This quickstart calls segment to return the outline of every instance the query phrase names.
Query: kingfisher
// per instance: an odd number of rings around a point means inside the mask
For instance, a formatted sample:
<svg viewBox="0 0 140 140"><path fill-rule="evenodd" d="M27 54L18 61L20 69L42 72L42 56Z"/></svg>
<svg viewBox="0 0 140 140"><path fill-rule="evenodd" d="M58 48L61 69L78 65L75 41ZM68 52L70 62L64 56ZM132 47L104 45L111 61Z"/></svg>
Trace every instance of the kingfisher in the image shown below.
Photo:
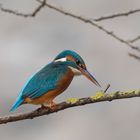
<svg viewBox="0 0 140 140"><path fill-rule="evenodd" d="M80 55L75 52L71 50L65 50L58 54L53 61L44 67L39 71L35 74L30 77L25 84L22 89L17 98L15 102L12 106L10 110L11 111L17 110L16 109L16 108L23 104L30 104L37 105L41 105L41 107L49 107L51 108L55 106L57 104L53 101L56 96L57 96L67 89L75 75L83 75L96 85L100 87L100 85L94 77L89 73L87 69L84 61Z"/></svg>

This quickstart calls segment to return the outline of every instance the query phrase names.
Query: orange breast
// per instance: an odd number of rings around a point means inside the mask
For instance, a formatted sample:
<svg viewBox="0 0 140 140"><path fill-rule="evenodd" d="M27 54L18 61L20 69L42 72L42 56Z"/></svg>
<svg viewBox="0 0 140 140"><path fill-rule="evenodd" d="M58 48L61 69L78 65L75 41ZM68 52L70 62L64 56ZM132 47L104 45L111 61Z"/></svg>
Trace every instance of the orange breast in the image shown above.
<svg viewBox="0 0 140 140"><path fill-rule="evenodd" d="M31 99L27 97L25 100L25 103L34 104L42 104L52 101L52 100L66 89L67 89L67 88L71 82L73 78L74 74L70 68L69 68L65 75L64 76L59 82L58 80L58 83L55 89L47 92L45 93L41 96L35 99L31 100Z"/></svg>

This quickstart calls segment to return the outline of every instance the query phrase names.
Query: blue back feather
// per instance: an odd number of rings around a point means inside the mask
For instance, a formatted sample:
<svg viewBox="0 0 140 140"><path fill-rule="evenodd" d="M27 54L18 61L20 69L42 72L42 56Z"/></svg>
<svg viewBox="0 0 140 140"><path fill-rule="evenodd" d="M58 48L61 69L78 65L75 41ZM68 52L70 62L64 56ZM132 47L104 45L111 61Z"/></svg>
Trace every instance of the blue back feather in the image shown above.
<svg viewBox="0 0 140 140"><path fill-rule="evenodd" d="M13 111L16 110L16 108L20 106L23 101L22 94L23 93L20 93L15 102L12 106L10 110L11 113Z"/></svg>
<svg viewBox="0 0 140 140"><path fill-rule="evenodd" d="M29 97L29 98L33 99L37 98L41 96L45 93L51 90L55 89L56 85L57 87L57 82L64 76L68 69L68 66L76 67L76 64L72 62L52 62L46 66L34 75L29 78L23 87L23 88L20 93L15 102L10 110L11 111L13 111L19 106L23 103L25 97Z"/></svg>
<svg viewBox="0 0 140 140"><path fill-rule="evenodd" d="M23 87L15 102L12 106L10 110L11 113L13 111L22 104L23 100L23 99L22 95L23 91L27 85L30 80L31 80L34 75L31 75L26 82Z"/></svg>

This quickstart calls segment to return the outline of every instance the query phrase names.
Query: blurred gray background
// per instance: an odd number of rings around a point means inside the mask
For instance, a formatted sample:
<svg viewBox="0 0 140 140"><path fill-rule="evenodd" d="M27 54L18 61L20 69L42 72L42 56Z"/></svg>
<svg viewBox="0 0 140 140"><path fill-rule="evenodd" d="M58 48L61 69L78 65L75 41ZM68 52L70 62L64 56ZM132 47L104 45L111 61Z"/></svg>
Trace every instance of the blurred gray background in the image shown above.
<svg viewBox="0 0 140 140"><path fill-rule="evenodd" d="M70 49L79 53L85 61L89 70L97 79L104 89L107 84L110 83L112 87L107 91L110 92L119 90L140 89L140 80L139 76L140 70L140 62L128 56L128 52L134 52L130 48L95 28L70 17L65 16L48 8L44 8L35 18L24 18L4 13L0 11L0 90L0 116L9 115L9 109L15 100L27 78L52 60L60 52L65 49ZM140 98L135 98L131 99L119 100L116 101L93 104L69 109L47 116L40 117L32 120L26 120L4 125L0 125L0 139L7 140L23 140L27 139L42 140L94 140L139 140L140 138ZM75 13L93 18L114 13L128 11L133 9L140 8L140 0L56 0L49 0L50 3L57 5ZM140 34L140 13L127 17L123 17L101 22L102 25L110 30L113 30L116 34L125 39L130 39ZM81 76L74 79L69 88L62 94L56 98L56 102L60 102L72 97L87 97L102 89L95 86L89 81L85 77ZM39 4L34 0L0 0L4 7L17 10L26 13L30 13ZM15 113L19 113L29 111L38 107L38 106L25 105L17 109ZM140 41L138 41L134 44L140 45Z"/></svg>

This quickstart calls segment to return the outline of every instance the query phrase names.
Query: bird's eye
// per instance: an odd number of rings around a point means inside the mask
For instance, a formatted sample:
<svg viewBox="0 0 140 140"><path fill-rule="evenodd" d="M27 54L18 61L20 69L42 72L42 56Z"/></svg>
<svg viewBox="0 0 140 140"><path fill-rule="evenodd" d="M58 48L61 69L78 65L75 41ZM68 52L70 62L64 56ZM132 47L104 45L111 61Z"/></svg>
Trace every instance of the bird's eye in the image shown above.
<svg viewBox="0 0 140 140"><path fill-rule="evenodd" d="M76 62L76 64L82 68L83 68L83 66L78 59Z"/></svg>
<svg viewBox="0 0 140 140"><path fill-rule="evenodd" d="M79 59L78 61L77 59L76 64L79 65L80 63Z"/></svg>

